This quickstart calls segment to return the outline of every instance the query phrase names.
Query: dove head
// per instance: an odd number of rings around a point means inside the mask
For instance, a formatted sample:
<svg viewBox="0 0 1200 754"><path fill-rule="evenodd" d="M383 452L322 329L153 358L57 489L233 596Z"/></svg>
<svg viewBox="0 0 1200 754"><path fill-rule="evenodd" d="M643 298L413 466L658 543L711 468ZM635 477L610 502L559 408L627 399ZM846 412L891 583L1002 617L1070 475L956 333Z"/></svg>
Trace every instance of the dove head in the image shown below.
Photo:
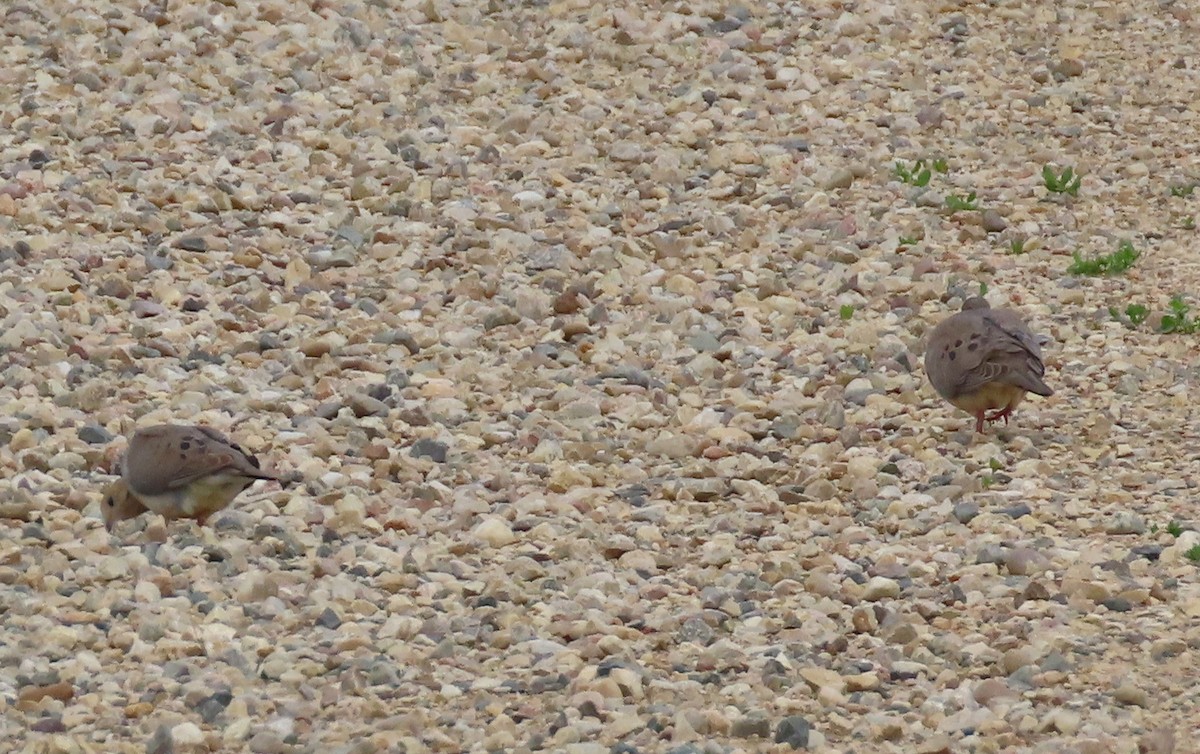
<svg viewBox="0 0 1200 754"><path fill-rule="evenodd" d="M981 309L989 309L990 305L986 299L981 296L975 296L965 300L962 305L962 311L967 311Z"/></svg>
<svg viewBox="0 0 1200 754"><path fill-rule="evenodd" d="M101 513L106 529L111 532L119 522L136 517L147 510L140 500L130 492L126 483L123 479L117 479L106 487L104 491L104 497L101 502Z"/></svg>

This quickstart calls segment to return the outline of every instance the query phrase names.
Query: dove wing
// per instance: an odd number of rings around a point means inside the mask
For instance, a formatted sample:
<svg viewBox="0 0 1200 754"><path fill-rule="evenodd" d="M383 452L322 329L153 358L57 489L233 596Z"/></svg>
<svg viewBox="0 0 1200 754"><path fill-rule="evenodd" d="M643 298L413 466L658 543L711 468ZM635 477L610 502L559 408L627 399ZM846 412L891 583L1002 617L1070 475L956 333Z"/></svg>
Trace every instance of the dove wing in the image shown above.
<svg viewBox="0 0 1200 754"><path fill-rule="evenodd" d="M231 473L254 479L275 479L276 477L259 469L257 460L219 433L209 428L160 425L139 430L130 441L123 467L123 476L131 489L140 494L157 495L184 488L196 480L216 473Z"/></svg>

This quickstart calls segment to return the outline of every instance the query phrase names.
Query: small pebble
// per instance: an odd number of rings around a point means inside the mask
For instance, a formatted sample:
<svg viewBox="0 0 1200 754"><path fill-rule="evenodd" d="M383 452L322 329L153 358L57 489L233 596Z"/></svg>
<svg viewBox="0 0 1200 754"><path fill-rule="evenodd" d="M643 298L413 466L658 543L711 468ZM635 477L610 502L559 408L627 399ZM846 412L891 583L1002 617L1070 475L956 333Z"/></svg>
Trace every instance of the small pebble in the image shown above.
<svg viewBox="0 0 1200 754"><path fill-rule="evenodd" d="M774 742L788 745L795 750L805 749L808 745L811 725L804 717L796 716L789 716L780 721L776 729Z"/></svg>
<svg viewBox="0 0 1200 754"><path fill-rule="evenodd" d="M1122 684L1113 691L1113 695L1114 699L1122 704L1131 706L1146 707L1149 701L1147 693L1143 690L1130 684Z"/></svg>
<svg viewBox="0 0 1200 754"><path fill-rule="evenodd" d="M981 222L984 230L990 233L999 233L1003 231L1007 228L1007 222L999 213L992 209L987 209L982 213Z"/></svg>
<svg viewBox="0 0 1200 754"><path fill-rule="evenodd" d="M895 598L900 596L901 591L899 583L894 580L882 577L874 577L868 581L863 590L863 599L869 601L876 601L884 599Z"/></svg>

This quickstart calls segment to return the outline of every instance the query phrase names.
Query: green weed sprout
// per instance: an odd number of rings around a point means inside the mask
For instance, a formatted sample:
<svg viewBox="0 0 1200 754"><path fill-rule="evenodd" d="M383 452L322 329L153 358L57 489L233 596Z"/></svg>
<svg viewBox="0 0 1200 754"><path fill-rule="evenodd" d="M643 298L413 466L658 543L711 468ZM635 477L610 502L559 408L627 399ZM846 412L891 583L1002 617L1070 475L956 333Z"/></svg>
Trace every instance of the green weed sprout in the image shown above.
<svg viewBox="0 0 1200 754"><path fill-rule="evenodd" d="M1072 168L1068 167L1058 173L1048 164L1043 167L1042 175L1045 186L1050 193L1068 194L1073 197L1077 197L1081 182L1081 177L1075 174Z"/></svg>

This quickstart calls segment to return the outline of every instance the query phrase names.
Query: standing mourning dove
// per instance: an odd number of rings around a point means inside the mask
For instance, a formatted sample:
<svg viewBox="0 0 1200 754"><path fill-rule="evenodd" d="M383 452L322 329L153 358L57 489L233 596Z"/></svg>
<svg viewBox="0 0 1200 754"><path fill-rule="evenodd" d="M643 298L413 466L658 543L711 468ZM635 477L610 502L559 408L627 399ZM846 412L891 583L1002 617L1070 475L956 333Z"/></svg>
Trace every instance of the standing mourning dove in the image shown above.
<svg viewBox="0 0 1200 754"><path fill-rule="evenodd" d="M235 497L257 480L281 480L276 476L261 470L259 460L215 430L202 426L159 425L138 430L131 439L123 461L121 478L108 485L101 507L105 526L111 531L117 522L134 517L148 510L161 514L168 520L191 517L203 526L208 516L227 507Z"/></svg>
<svg viewBox="0 0 1200 754"><path fill-rule="evenodd" d="M976 416L976 432L983 432L984 420L993 421L1003 418L1006 422L1027 391L1048 397L1054 392L1042 380L1045 370L1037 337L1031 332L1018 313L1010 309L992 309L983 297L972 297L963 303L962 311L951 316L939 324L930 335L924 361L927 374L935 390L955 406Z"/></svg>

